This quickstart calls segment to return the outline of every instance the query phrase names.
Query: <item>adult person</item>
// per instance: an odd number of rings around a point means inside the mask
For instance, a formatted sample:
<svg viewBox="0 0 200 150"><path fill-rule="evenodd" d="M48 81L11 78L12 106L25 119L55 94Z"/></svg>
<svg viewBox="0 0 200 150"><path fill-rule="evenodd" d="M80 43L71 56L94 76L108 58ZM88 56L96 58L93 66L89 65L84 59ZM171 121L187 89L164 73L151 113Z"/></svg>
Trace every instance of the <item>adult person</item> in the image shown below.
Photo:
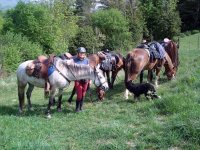
<svg viewBox="0 0 200 150"><path fill-rule="evenodd" d="M76 107L75 111L77 112L82 111L83 101L84 103L84 98L86 94L89 83L89 80L76 80L75 83L75 88L77 96L76 103ZM89 64L89 60L86 56L86 49L83 47L78 47L77 51L77 55L74 57L73 58L74 62L78 64L90 65Z"/></svg>
<svg viewBox="0 0 200 150"><path fill-rule="evenodd" d="M143 39L141 43L142 44L140 44L135 48L143 48L148 49L149 48L147 40Z"/></svg>
<svg viewBox="0 0 200 150"><path fill-rule="evenodd" d="M162 42L160 44L165 48L171 40L167 38L164 38Z"/></svg>

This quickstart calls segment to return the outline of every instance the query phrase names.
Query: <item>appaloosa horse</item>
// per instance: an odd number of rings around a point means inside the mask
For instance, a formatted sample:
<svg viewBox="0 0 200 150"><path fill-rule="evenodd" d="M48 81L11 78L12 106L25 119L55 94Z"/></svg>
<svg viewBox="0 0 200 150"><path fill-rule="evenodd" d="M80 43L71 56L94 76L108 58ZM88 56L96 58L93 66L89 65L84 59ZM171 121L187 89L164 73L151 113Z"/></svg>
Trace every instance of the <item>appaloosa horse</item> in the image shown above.
<svg viewBox="0 0 200 150"><path fill-rule="evenodd" d="M58 105L58 110L62 109L61 108L61 103L62 93L63 89L69 85L70 81L72 81L82 79L91 79L98 88L102 91L104 91L108 89L108 83L107 83L105 78L101 72L98 68L93 68L89 67L91 66L74 64L71 60L63 60L57 57L54 57L51 66L48 70L48 74L49 74L48 78L51 86L49 102L47 110L47 116L50 117L50 109L53 102L54 96L55 98L56 89L59 89L59 95L58 93L59 98ZM22 112L24 103L24 92L25 88L28 83L33 86L27 90L30 90L29 97L30 96L34 86L44 88L45 84L45 80L42 78L36 78L32 76L29 76L26 72L26 68L29 64L33 62L33 60L29 60L29 61L24 62L20 65L19 66L17 70L18 91L19 103L19 111Z"/></svg>
<svg viewBox="0 0 200 150"><path fill-rule="evenodd" d="M125 85L127 89L133 88L133 84L130 84L130 80L131 81L136 79L139 74L140 76L141 71L145 70L152 71L152 69L155 69L156 71L156 79L155 83L157 86L157 81L159 77L159 75L162 65L167 64L165 65L169 68L168 69L166 73L168 79L172 79L174 75L175 71L174 72L174 67L168 54L166 52L165 55L165 59L155 59L152 61L150 61L150 55L148 50L139 48L135 48L127 54L125 61ZM128 97L128 90L126 90L125 95L126 100ZM148 74L148 80L150 80L150 74Z"/></svg>

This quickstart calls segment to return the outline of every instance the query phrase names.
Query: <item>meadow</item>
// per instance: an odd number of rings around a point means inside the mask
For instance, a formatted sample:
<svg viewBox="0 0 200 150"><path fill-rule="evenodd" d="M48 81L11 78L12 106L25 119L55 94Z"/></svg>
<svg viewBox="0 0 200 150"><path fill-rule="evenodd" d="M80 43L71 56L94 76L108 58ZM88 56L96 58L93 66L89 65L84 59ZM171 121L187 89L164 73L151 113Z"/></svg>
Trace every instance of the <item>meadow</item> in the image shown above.
<svg viewBox="0 0 200 150"><path fill-rule="evenodd" d="M45 112L47 107L48 101L43 97L43 89L35 88L32 97L33 111L28 111L26 106L22 115L18 115L18 101L17 92L16 75L14 74L7 78L0 79L0 149L3 150L17 149L22 150L57 150L108 150L149 149L168 149L172 150L187 149L200 149L200 100L199 96L200 88L200 49L198 45L200 34L195 34L180 39L180 47L179 51L180 65L176 79L171 81L167 81L165 76L161 75L160 84L157 91L161 99L148 101L143 95L139 101L135 102L131 96L126 101L123 96L125 90L124 81L124 75L123 70L118 76L113 90L109 90L106 94L106 97L103 102L96 101L97 97L94 88L92 88L92 94L87 94L83 112L77 113L74 112L75 104L75 96L71 106L66 102L72 89L73 83L65 92L62 105L62 112L56 112L56 106L52 107L52 118L48 120L45 116Z"/></svg>

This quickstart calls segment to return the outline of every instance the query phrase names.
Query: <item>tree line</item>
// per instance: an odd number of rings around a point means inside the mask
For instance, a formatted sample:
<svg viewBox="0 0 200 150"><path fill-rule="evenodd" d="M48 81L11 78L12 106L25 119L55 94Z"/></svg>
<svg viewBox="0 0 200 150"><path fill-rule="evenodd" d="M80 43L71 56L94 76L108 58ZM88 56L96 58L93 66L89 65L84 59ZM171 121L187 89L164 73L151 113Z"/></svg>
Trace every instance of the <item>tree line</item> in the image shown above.
<svg viewBox="0 0 200 150"><path fill-rule="evenodd" d="M150 38L153 40L160 40L165 37L172 38L179 35L181 31L193 29L197 29L199 26L199 0L193 0L194 5L187 5L192 2L189 0L183 1L179 0L102 0L98 1L94 0L44 0L46 1L28 2L19 1L15 8L0 13L0 59L1 69L10 72L14 71L20 62L30 59L35 59L38 55L43 54L47 55L51 53L60 54L67 51L74 54L78 46L82 46L86 47L88 53L93 53L105 48L112 50L124 52L129 50L134 47L144 38ZM99 4L98 9L95 9L96 5ZM189 16L190 21L186 20Z"/></svg>

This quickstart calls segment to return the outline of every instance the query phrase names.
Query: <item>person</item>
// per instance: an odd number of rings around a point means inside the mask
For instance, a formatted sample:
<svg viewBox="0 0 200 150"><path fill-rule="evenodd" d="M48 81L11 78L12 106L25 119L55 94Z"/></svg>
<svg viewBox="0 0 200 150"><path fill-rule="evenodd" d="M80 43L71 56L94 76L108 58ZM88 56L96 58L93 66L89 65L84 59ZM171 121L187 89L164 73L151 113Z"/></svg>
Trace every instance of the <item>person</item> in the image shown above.
<svg viewBox="0 0 200 150"><path fill-rule="evenodd" d="M109 53L110 52L109 49L107 49L107 48L102 51L105 53Z"/></svg>
<svg viewBox="0 0 200 150"><path fill-rule="evenodd" d="M84 98L86 94L87 89L89 84L89 80L85 80L86 79L82 80L76 80L75 83L75 88L77 96L76 102L76 106L75 111L77 112L82 111L83 101L84 103ZM79 47L77 50L77 54L73 59L76 64L82 64L89 65L89 60L86 56L86 49L83 47Z"/></svg>
<svg viewBox="0 0 200 150"><path fill-rule="evenodd" d="M135 48L143 48L148 49L149 48L147 40L143 39L141 43L142 44L140 44Z"/></svg>
<svg viewBox="0 0 200 150"><path fill-rule="evenodd" d="M171 40L168 38L164 38L162 42L161 41L161 45L165 48Z"/></svg>

